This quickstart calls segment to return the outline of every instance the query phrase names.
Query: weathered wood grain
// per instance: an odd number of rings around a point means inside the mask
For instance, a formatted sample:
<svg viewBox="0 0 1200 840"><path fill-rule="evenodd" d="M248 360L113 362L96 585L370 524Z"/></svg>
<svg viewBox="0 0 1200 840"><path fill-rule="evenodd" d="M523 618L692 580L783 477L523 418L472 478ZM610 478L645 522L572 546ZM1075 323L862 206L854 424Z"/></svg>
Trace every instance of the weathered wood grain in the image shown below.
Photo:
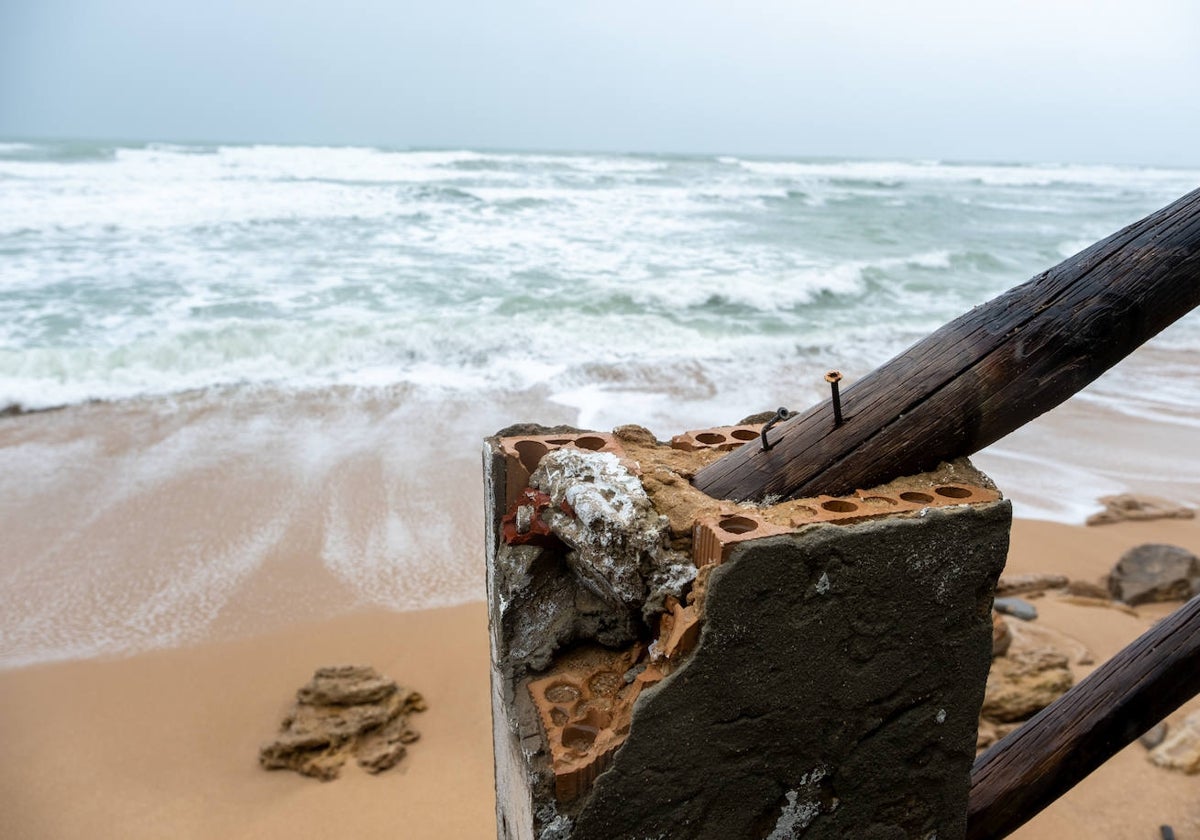
<svg viewBox="0 0 1200 840"><path fill-rule="evenodd" d="M700 471L692 483L712 497L740 500L844 493L936 467L938 463L978 451L1070 397L1154 335L1200 304L1200 190L1196 190L937 330L841 393L845 422L836 428L829 400L776 427L773 437L779 440L768 453L755 444L743 446Z"/></svg>
<svg viewBox="0 0 1200 840"><path fill-rule="evenodd" d="M978 759L973 768L968 808L968 840L995 840L1009 835L1119 751L1200 691L1200 595L1163 620Z"/></svg>

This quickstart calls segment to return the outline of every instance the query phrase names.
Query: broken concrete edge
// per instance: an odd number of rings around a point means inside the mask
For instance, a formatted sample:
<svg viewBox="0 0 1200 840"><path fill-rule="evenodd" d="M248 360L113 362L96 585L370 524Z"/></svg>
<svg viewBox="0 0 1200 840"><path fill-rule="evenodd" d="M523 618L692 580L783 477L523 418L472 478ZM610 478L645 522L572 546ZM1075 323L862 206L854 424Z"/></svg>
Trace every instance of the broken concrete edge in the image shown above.
<svg viewBox="0 0 1200 840"><path fill-rule="evenodd" d="M633 657L625 688L602 698L587 693L588 681L613 670L573 673L568 654L590 640L567 632L562 650L555 646L523 672L503 667L507 656L503 627L494 617L507 613L503 586L496 580L498 555L528 543L518 535L537 530L546 538L550 529L532 529L532 519L551 513L560 520L574 514L565 504L559 509L531 496L528 480L547 453L564 448L606 453L635 475L643 470L623 444L658 474L666 471L682 482L694 468L640 427L622 427L614 434L526 425L514 436L488 438L483 451L492 516L488 523L488 592L492 607L493 715L508 718L504 726L495 726L498 787L522 763L546 785L552 784L556 801L567 810L609 764L622 744L641 692L678 668L702 636L703 587L708 574L740 545L778 535L793 534L821 523L849 524L901 513L923 518L931 508L987 504L1001 500L995 486L964 459L927 474L891 482L884 487L840 498L825 497L760 507L703 498L717 513L703 522L720 550L696 554L697 580L681 598L668 597L657 608L657 623L649 616L634 640L614 654L618 659ZM602 620L583 633L611 646L615 639L610 625L608 639L595 631L605 625ZM498 812L513 792L498 790ZM559 703L545 696L554 687L561 687ZM520 519L523 498L534 507ZM504 707L520 711L515 717L499 714ZM694 451L702 458L720 453ZM519 810L528 813L532 800Z"/></svg>
<svg viewBox="0 0 1200 840"><path fill-rule="evenodd" d="M1011 506L1004 500L979 505L931 511L924 517L892 517L844 526L824 523L738 545L726 562L712 569L708 585L715 613L702 625L695 651L634 702L629 735L598 776L586 800L541 807L540 837L586 839L614 837L798 837L886 836L959 838L965 829L966 798L991 644L991 593L1007 552Z"/></svg>

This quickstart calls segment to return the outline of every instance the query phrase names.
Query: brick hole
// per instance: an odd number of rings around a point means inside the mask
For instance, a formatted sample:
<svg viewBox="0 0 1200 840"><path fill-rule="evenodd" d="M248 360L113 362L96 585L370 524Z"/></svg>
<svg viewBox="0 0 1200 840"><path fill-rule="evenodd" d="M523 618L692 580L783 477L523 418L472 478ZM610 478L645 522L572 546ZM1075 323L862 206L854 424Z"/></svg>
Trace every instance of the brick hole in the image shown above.
<svg viewBox="0 0 1200 840"><path fill-rule="evenodd" d="M585 753L594 743L598 732L597 728L577 723L568 726L563 729L561 741L563 746L567 749Z"/></svg>
<svg viewBox="0 0 1200 840"><path fill-rule="evenodd" d="M870 507L877 508L885 508L897 505L897 500L883 496L870 496L863 498L863 503Z"/></svg>
<svg viewBox="0 0 1200 840"><path fill-rule="evenodd" d="M722 434L711 432L705 432L696 435L696 440L701 443L708 445L714 445L723 443L728 439Z"/></svg>
<svg viewBox="0 0 1200 840"><path fill-rule="evenodd" d="M759 433L752 430L744 429L738 429L731 432L730 436L737 440L746 441L754 440L759 437Z"/></svg>
<svg viewBox="0 0 1200 840"><path fill-rule="evenodd" d="M719 524L720 528L728 533L737 534L748 533L758 529L759 525L755 520L746 517L738 516L734 516L722 520Z"/></svg>
<svg viewBox="0 0 1200 840"><path fill-rule="evenodd" d="M622 676L614 672L608 671L601 671L590 678L588 682L588 687L593 694L608 697L615 696L623 682Z"/></svg>
<svg viewBox="0 0 1200 840"><path fill-rule="evenodd" d="M549 450L542 442L530 440L519 440L515 445L521 465L531 473L535 471L540 460Z"/></svg>
<svg viewBox="0 0 1200 840"><path fill-rule="evenodd" d="M547 440L546 443L550 445L560 446L572 443L572 440L568 438L561 438L557 439Z"/></svg>
<svg viewBox="0 0 1200 840"><path fill-rule="evenodd" d="M547 700L553 703L569 703L577 700L580 696L580 692L577 687L568 683L558 683L545 689L544 695Z"/></svg>
<svg viewBox="0 0 1200 840"><path fill-rule="evenodd" d="M595 451L601 450L605 446L606 442L603 438L592 436L586 436L575 439L574 444L578 447L586 450Z"/></svg>
<svg viewBox="0 0 1200 840"><path fill-rule="evenodd" d="M971 497L972 492L964 488L952 486L940 486L934 489L937 494L948 498L961 499Z"/></svg>
<svg viewBox="0 0 1200 840"><path fill-rule="evenodd" d="M824 502L821 506L824 510L837 513L848 513L858 510L858 505L848 501L835 499Z"/></svg>
<svg viewBox="0 0 1200 840"><path fill-rule="evenodd" d="M798 527L804 524L817 514L816 510L810 507L802 505L789 509L790 514L788 522L791 527Z"/></svg>
<svg viewBox="0 0 1200 840"><path fill-rule="evenodd" d="M926 504L934 501L934 497L926 493L913 491L909 491L900 494L900 498L905 501L912 503L919 503Z"/></svg>
<svg viewBox="0 0 1200 840"><path fill-rule="evenodd" d="M562 708L556 706L551 709L550 714L551 719L554 725L561 727L567 723L569 718L567 711Z"/></svg>

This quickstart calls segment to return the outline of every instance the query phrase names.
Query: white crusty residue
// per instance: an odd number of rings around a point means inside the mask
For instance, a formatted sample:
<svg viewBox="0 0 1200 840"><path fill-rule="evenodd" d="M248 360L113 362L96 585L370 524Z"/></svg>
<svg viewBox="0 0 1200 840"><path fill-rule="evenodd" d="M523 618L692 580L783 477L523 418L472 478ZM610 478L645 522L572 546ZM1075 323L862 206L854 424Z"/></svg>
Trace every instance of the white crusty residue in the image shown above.
<svg viewBox="0 0 1200 840"><path fill-rule="evenodd" d="M604 600L639 607L647 601L648 590L680 591L694 575L694 567L668 548L668 520L657 513L639 481L613 454L565 448L545 454L530 480L530 485L550 496L551 505L542 516L552 531L572 549L567 558L580 581Z"/></svg>

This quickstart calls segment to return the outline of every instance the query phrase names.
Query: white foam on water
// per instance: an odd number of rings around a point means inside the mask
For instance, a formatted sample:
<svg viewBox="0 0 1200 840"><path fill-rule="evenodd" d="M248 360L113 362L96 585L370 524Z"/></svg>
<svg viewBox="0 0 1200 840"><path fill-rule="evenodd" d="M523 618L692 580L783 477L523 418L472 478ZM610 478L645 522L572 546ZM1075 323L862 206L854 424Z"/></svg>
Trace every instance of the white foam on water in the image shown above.
<svg viewBox="0 0 1200 840"><path fill-rule="evenodd" d="M9 618L0 620L0 659L6 662L117 652L195 638L252 579L269 573L276 546L317 522L311 556L359 602L409 610L479 597L477 466L472 441L516 420L570 421L601 430L636 421L665 437L785 405L797 411L825 398L824 370L842 368L851 383L941 324L1196 186L1198 170L1090 166L945 164L935 161L817 161L279 146L82 146L0 143L0 404L34 408L117 401L0 423L0 527L52 510L72 524L23 541L0 565ZM1080 521L1099 495L1128 487L1200 495L1195 432L1200 422L1200 313L1187 316L1053 415L1066 419L1021 432L981 455L1024 515ZM233 528L214 527L162 548L162 576L126 586L124 553L144 551L108 526L195 481L260 478L247 464L270 476L279 503L257 505L253 492L240 485L255 516ZM100 426L25 438L10 430L67 428L77 413L141 431L138 443L111 443ZM1090 421L1131 429L1116 448ZM59 599L83 618L35 609Z"/></svg>

